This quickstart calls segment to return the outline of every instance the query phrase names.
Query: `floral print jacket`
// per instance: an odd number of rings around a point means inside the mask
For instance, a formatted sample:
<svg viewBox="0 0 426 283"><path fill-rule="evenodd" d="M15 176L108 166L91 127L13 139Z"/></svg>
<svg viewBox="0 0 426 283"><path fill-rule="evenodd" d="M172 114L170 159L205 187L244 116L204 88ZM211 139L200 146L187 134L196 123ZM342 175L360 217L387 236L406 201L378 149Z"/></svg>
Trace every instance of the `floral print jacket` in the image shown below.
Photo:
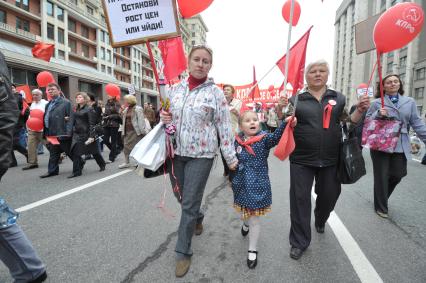
<svg viewBox="0 0 426 283"><path fill-rule="evenodd" d="M175 155L197 158L212 158L216 155L218 148L218 137L220 140L220 148L225 158L228 165L237 161L234 145L234 137L230 121L230 114L226 99L223 93L215 84L210 77L202 84L189 91L188 81L184 80L168 89L167 93L167 97L170 101L170 110L172 114L173 123L176 125L176 146Z"/></svg>

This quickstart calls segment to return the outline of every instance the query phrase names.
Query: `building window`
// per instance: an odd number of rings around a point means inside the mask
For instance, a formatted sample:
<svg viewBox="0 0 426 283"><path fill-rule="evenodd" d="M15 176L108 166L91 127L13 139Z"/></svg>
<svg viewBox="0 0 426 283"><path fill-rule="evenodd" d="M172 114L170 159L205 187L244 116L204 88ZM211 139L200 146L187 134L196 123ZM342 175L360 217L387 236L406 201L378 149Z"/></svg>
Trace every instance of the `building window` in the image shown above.
<svg viewBox="0 0 426 283"><path fill-rule="evenodd" d="M391 73L393 69L393 62L391 61L392 62L388 62L387 65L387 74Z"/></svg>
<svg viewBox="0 0 426 283"><path fill-rule="evenodd" d="M3 23L7 23L7 18L6 14L7 15L5 11L1 10L0 11L0 22Z"/></svg>
<svg viewBox="0 0 426 283"><path fill-rule="evenodd" d="M76 22L73 20L69 19L68 22L68 30L74 32L75 34L76 30Z"/></svg>
<svg viewBox="0 0 426 283"><path fill-rule="evenodd" d="M107 59L105 59L109 62L111 62L112 58L111 57L111 51L109 50L107 50Z"/></svg>
<svg viewBox="0 0 426 283"><path fill-rule="evenodd" d="M406 68L407 56L403 56L405 57L401 57L400 60L399 64L400 66L400 70L404 70Z"/></svg>
<svg viewBox="0 0 426 283"><path fill-rule="evenodd" d="M57 19L61 21L64 21L64 9L58 6L57 9Z"/></svg>
<svg viewBox="0 0 426 283"><path fill-rule="evenodd" d="M47 36L48 38L53 40L55 39L54 36L54 26L52 24L48 23L47 26Z"/></svg>
<svg viewBox="0 0 426 283"><path fill-rule="evenodd" d="M394 6L397 2L397 0L392 0L391 5L392 6Z"/></svg>
<svg viewBox="0 0 426 283"><path fill-rule="evenodd" d="M195 45L195 41L193 39L192 44L193 47Z"/></svg>
<svg viewBox="0 0 426 283"><path fill-rule="evenodd" d="M64 44L64 30L62 28L58 28L58 42Z"/></svg>
<svg viewBox="0 0 426 283"><path fill-rule="evenodd" d="M416 70L416 80L425 79L426 75L426 69L424 66L423 68Z"/></svg>
<svg viewBox="0 0 426 283"><path fill-rule="evenodd" d="M86 6L87 10L87 12L91 15L95 14L94 13L93 7L92 9L90 6Z"/></svg>
<svg viewBox="0 0 426 283"><path fill-rule="evenodd" d="M70 2L74 4L74 5L78 5L78 0L70 0Z"/></svg>
<svg viewBox="0 0 426 283"><path fill-rule="evenodd" d="M16 17L16 28L19 29L30 32L30 25L29 21L22 19L18 17Z"/></svg>
<svg viewBox="0 0 426 283"><path fill-rule="evenodd" d="M101 39L100 37L101 42L105 42L105 31L101 30Z"/></svg>
<svg viewBox="0 0 426 283"><path fill-rule="evenodd" d="M405 81L406 75L407 74L403 73L399 75L400 79L403 83L404 85L405 83Z"/></svg>
<svg viewBox="0 0 426 283"><path fill-rule="evenodd" d="M15 3L16 6L21 8L27 11L29 11L29 0L16 0Z"/></svg>
<svg viewBox="0 0 426 283"><path fill-rule="evenodd" d="M89 46L84 44L82 44L82 55L85 57L89 58Z"/></svg>
<svg viewBox="0 0 426 283"><path fill-rule="evenodd" d="M419 115L421 116L422 114L423 105L419 105L418 107L417 105L417 110Z"/></svg>
<svg viewBox="0 0 426 283"><path fill-rule="evenodd" d="M192 37L195 37L195 32L192 32Z"/></svg>
<svg viewBox="0 0 426 283"><path fill-rule="evenodd" d="M58 58L64 60L65 60L65 52L62 50L58 50Z"/></svg>
<svg viewBox="0 0 426 283"><path fill-rule="evenodd" d="M105 16L101 15L101 22L105 24L106 23L106 19Z"/></svg>
<svg viewBox="0 0 426 283"><path fill-rule="evenodd" d="M76 53L77 51L77 44L76 40L72 39L69 39L69 47L71 48L71 52Z"/></svg>
<svg viewBox="0 0 426 283"><path fill-rule="evenodd" d="M27 84L27 80L26 71L21 69L13 68L12 69L12 82L16 84Z"/></svg>
<svg viewBox="0 0 426 283"><path fill-rule="evenodd" d="M415 99L423 99L424 97L424 87L419 87L421 88L415 88L414 95Z"/></svg>
<svg viewBox="0 0 426 283"><path fill-rule="evenodd" d="M105 48L103 47L101 47L101 59L104 60L105 60Z"/></svg>
<svg viewBox="0 0 426 283"><path fill-rule="evenodd" d="M89 31L88 27L81 25L81 35L86 38L88 39L89 37Z"/></svg>
<svg viewBox="0 0 426 283"><path fill-rule="evenodd" d="M111 67L107 67L107 70L108 74L112 75L110 74L112 74L112 70Z"/></svg>
<svg viewBox="0 0 426 283"><path fill-rule="evenodd" d="M54 6L52 2L48 1L46 1L46 11L47 15L54 17Z"/></svg>
<svg viewBox="0 0 426 283"><path fill-rule="evenodd" d="M106 71L106 66L105 65L101 65L101 72L105 73Z"/></svg>

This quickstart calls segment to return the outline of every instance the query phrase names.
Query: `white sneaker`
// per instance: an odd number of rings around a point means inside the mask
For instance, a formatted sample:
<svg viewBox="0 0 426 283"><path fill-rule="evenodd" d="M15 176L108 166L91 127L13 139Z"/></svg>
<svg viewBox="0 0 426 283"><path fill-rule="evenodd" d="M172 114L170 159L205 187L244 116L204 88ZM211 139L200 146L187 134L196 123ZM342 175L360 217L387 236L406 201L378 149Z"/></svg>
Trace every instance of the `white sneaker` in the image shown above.
<svg viewBox="0 0 426 283"><path fill-rule="evenodd" d="M118 166L119 169L123 169L131 167L131 164L129 163L124 163Z"/></svg>

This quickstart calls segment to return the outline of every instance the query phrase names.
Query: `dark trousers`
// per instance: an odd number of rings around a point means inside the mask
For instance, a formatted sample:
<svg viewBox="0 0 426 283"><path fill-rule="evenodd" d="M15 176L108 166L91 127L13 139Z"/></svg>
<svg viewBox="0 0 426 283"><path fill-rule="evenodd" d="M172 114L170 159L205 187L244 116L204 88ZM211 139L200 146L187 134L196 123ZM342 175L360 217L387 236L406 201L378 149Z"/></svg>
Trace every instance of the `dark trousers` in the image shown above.
<svg viewBox="0 0 426 283"><path fill-rule="evenodd" d="M370 150L373 165L374 183L374 204L375 210L385 213L388 213L388 200L396 186L407 173L407 160L404 153L387 153L378 151Z"/></svg>
<svg viewBox="0 0 426 283"><path fill-rule="evenodd" d="M222 150L220 150L221 157L224 168L224 176L228 176L230 171L226 161L223 155Z"/></svg>
<svg viewBox="0 0 426 283"><path fill-rule="evenodd" d="M118 127L106 127L104 128L104 132L103 143L110 149L109 160L113 162L118 154L117 150L118 134Z"/></svg>
<svg viewBox="0 0 426 283"><path fill-rule="evenodd" d="M337 177L337 166L321 167L314 167L306 166L294 163L290 163L290 210L291 226L289 238L291 246L299 248L303 250L309 246L311 239L311 192L313 182L315 178L315 192L317 195L316 204L314 212L315 216L315 222L322 227L326 222L330 214L334 208L341 191L341 185Z"/></svg>
<svg viewBox="0 0 426 283"><path fill-rule="evenodd" d="M13 150L11 152L11 165L9 166L17 166L17 162L16 157L14 153L14 150L18 151L20 153L26 157L28 162L28 153L27 149L20 144L14 142L13 146Z"/></svg>
<svg viewBox="0 0 426 283"><path fill-rule="evenodd" d="M175 192L175 195L181 203L181 217L178 232L178 237L175 250L179 256L192 256L192 251L191 246L192 238L195 228L196 223L202 223L204 216L203 212L201 210L201 205L204 192L208 177L213 164L213 158L195 158L175 156L173 166L175 179L172 174L171 169L169 174L173 188L177 185L179 188L181 199L179 199L179 195ZM172 168L169 161L168 167Z"/></svg>
<svg viewBox="0 0 426 283"><path fill-rule="evenodd" d="M63 140L59 140L59 145L48 144L46 145L50 153L49 157L48 168L48 173L51 174L58 174L59 172L59 163L60 157L62 152L64 152L68 155L72 161L73 159L70 152L71 143L71 139L65 139Z"/></svg>

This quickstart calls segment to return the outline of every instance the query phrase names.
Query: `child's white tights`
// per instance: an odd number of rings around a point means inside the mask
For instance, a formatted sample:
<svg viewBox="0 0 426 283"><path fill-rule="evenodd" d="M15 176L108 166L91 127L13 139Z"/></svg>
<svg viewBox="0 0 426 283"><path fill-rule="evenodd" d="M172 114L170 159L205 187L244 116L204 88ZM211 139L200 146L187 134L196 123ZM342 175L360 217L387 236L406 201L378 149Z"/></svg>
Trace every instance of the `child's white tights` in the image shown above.
<svg viewBox="0 0 426 283"><path fill-rule="evenodd" d="M260 220L259 216L251 216L249 219L244 221L244 225L249 226L249 250L256 251L257 251L257 243L259 238L260 230ZM249 258L251 260L253 260L256 258L256 254L249 253ZM250 257L254 257L252 258L250 258Z"/></svg>

